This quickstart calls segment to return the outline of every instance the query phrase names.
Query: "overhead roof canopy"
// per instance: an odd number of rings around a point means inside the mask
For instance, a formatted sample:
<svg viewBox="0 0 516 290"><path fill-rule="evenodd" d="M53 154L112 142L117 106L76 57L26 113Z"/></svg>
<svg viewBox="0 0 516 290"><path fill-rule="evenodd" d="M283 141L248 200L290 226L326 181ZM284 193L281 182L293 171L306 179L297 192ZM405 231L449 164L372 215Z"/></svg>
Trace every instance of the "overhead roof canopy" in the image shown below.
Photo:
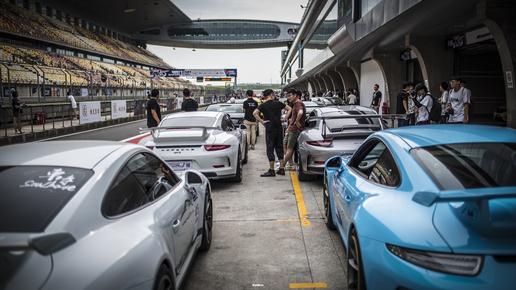
<svg viewBox="0 0 516 290"><path fill-rule="evenodd" d="M168 24L183 23L188 23L192 20L187 16L170 0L86 0L44 0L50 6L57 9L61 9L72 14L118 31L131 34L144 29Z"/></svg>

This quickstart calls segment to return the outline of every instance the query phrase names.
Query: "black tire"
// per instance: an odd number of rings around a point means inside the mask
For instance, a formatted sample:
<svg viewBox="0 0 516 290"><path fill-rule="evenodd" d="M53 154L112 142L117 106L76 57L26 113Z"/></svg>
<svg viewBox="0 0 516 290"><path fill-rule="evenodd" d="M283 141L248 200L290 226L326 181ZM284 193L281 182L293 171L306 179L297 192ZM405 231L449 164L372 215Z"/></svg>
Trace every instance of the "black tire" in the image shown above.
<svg viewBox="0 0 516 290"><path fill-rule="evenodd" d="M207 190L206 195L204 207L204 216L203 223L202 238L202 242L200 248L201 251L207 251L210 249L212 241L213 214L212 200L211 197L209 190Z"/></svg>
<svg viewBox="0 0 516 290"><path fill-rule="evenodd" d="M313 179L313 176L305 173L303 169L303 166L301 157L298 152L296 155L298 155L298 164L297 169L298 179L301 181L309 181Z"/></svg>
<svg viewBox="0 0 516 290"><path fill-rule="evenodd" d="M247 164L248 160L248 147L249 147L246 142L245 148L244 155L245 153L244 158L242 161L242 164Z"/></svg>
<svg viewBox="0 0 516 290"><path fill-rule="evenodd" d="M242 182L243 177L242 174L242 160L241 155L239 150L237 161L237 167L235 176L232 179L231 177L231 181L239 183Z"/></svg>
<svg viewBox="0 0 516 290"><path fill-rule="evenodd" d="M159 269L158 273L155 280L153 289L156 290L174 290L175 286L172 277L170 273L170 269L164 264L162 264Z"/></svg>
<svg viewBox="0 0 516 290"><path fill-rule="evenodd" d="M326 173L324 173L323 190L323 202L325 214L325 223L328 229L333 230L337 229L336 228L334 224L330 202L329 191L328 193L327 186Z"/></svg>
<svg viewBox="0 0 516 290"><path fill-rule="evenodd" d="M366 288L361 255L360 247L358 237L355 230L353 229L349 238L348 244L347 255L347 282L349 290L365 290Z"/></svg>

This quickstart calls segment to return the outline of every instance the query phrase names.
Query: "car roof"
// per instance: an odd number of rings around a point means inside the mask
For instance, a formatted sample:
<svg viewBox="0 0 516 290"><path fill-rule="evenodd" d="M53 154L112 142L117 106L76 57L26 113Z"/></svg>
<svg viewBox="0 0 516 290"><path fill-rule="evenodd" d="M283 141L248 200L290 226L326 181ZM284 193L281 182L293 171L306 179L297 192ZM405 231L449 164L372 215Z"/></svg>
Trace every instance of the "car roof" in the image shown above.
<svg viewBox="0 0 516 290"><path fill-rule="evenodd" d="M218 104L212 104L207 107L218 107L231 106L235 106L242 107L242 104L234 103L222 103Z"/></svg>
<svg viewBox="0 0 516 290"><path fill-rule="evenodd" d="M398 136L404 140L407 144L413 148L446 144L473 143L516 143L516 130L510 128L481 125L470 125L454 124L452 125L435 125L411 126L400 128L390 129L376 134L393 134Z"/></svg>
<svg viewBox="0 0 516 290"><path fill-rule="evenodd" d="M180 112L174 113L167 115L164 119L180 118L197 117L206 117L215 118L222 114L222 115L225 114L221 112L209 111L193 111L189 112Z"/></svg>
<svg viewBox="0 0 516 290"><path fill-rule="evenodd" d="M4 146L0 148L0 166L19 166L23 165L30 166L55 166L72 167L92 169L102 160L107 156L125 146L132 147L137 146L124 143L109 141L77 141L59 141L37 142Z"/></svg>

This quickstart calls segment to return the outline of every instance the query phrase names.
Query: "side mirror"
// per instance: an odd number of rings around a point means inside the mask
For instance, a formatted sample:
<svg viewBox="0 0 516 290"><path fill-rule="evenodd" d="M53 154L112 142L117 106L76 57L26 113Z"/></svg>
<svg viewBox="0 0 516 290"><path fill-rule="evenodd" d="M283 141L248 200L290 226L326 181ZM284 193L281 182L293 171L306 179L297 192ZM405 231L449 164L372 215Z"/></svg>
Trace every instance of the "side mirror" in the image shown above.
<svg viewBox="0 0 516 290"><path fill-rule="evenodd" d="M238 126L240 127L239 128L242 130L247 130L247 126L243 124L242 124Z"/></svg>
<svg viewBox="0 0 516 290"><path fill-rule="evenodd" d="M186 183L189 185L199 185L203 183L202 180L202 178L197 174L191 171L187 171L186 174Z"/></svg>

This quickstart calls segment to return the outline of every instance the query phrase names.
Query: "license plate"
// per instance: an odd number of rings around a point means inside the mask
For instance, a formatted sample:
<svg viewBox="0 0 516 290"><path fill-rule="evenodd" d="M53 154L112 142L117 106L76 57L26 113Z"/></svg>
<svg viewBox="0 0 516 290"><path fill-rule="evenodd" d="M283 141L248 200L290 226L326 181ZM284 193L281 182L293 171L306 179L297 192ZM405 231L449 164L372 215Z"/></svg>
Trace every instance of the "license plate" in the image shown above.
<svg viewBox="0 0 516 290"><path fill-rule="evenodd" d="M183 171L189 169L191 169L192 165L192 162L190 161L169 161L168 163L171 168L175 171Z"/></svg>

